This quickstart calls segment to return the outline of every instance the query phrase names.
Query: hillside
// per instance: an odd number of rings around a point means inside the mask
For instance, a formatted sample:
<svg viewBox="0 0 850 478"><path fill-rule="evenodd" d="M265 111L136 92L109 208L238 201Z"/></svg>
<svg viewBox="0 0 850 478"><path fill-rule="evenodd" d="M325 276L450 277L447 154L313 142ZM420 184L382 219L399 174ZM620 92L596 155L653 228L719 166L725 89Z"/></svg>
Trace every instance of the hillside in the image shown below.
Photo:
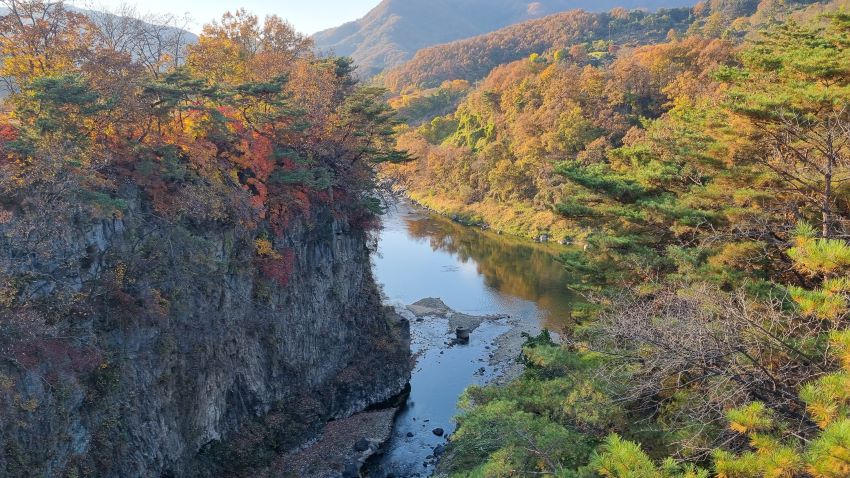
<svg viewBox="0 0 850 478"><path fill-rule="evenodd" d="M361 85L351 57L320 57L311 40L275 14L261 19L241 8L206 26L190 45L178 24L67 9L60 0L0 0L0 77L10 88L0 106L0 478L521 478L850 478L850 0L704 0L690 8L556 12L536 19L556 3L511 3L505 0L386 1L383 6L391 24L438 25L432 29L525 18L497 31L419 50L414 59ZM431 211L395 204L389 187Z"/></svg>
<svg viewBox="0 0 850 478"><path fill-rule="evenodd" d="M519 476L515 470L534 470L542 476L577 476L671 478L834 478L850 476L846 451L850 448L850 331L850 99L850 17L837 4L784 4L767 0L758 3L718 1L694 7L691 26L667 39L640 46L591 41L542 50L494 68L479 83L456 79L422 91L413 85L392 101L414 121L401 131L397 145L417 159L384 169L389 179L410 198L462 222L567 245L558 258L568 272L565 286L584 293L593 303L569 312L573 320L556 345L546 332L527 341L520 360L528 367L519 379L505 386L473 386L464 392L458 423L438 467L447 477ZM465 52L467 58L480 59L482 51Z"/></svg>
<svg viewBox="0 0 850 478"><path fill-rule="evenodd" d="M686 30L692 21L690 9L665 10L652 14L640 11L627 12L619 9L612 13L593 13L577 10L557 14L511 26L488 34L420 50L411 61L386 72L385 82L388 88L397 92L408 86L436 86L443 81L459 79L473 81L485 77L495 66L513 61L554 48L567 48L576 44L598 41L611 42L621 46L656 42L664 39L671 30L679 32Z"/></svg>
<svg viewBox="0 0 850 478"><path fill-rule="evenodd" d="M360 67L362 76L367 76L408 60L414 53L423 48L488 32L516 23L572 9L584 9L590 11L605 11L615 7L656 9L660 8L689 5L690 0L606 0L599 2L584 0L543 0L535 2L524 0L385 0L361 19L315 34L313 39L320 50L339 55L351 56Z"/></svg>
<svg viewBox="0 0 850 478"><path fill-rule="evenodd" d="M315 440L329 419L344 419L400 393L409 379L407 325L385 312L370 268L367 240L375 221L373 164L396 154L389 143L391 132L366 135L364 131L386 131L393 120L376 89L357 89L348 60L320 60L304 54L306 41L277 16L262 21L248 13L226 17L230 31L212 24L187 51L183 66L177 64L167 47L165 29L142 26L128 18L127 28L64 8L60 2L9 2L11 13L0 18L0 75L15 87L1 105L6 113L0 119L0 361L0 475L4 477L261 477L279 455ZM320 464L341 469L346 463L325 456ZM151 35L127 38L140 30Z"/></svg>

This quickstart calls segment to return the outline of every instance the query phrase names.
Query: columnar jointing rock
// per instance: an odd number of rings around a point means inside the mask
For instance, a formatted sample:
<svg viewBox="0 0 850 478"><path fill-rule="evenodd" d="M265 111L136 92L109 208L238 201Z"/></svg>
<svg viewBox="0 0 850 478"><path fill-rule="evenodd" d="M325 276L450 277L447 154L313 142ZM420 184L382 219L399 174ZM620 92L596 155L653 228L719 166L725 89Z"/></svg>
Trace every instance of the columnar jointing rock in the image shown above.
<svg viewBox="0 0 850 478"><path fill-rule="evenodd" d="M246 469L261 470L284 453L314 438L329 419L346 417L400 393L410 378L408 323L383 308L371 272L365 234L322 214L293 223L282 238L275 239L275 248L292 251L293 267L286 284L263 279L254 264L253 233L234 227L173 226L144 217L137 208L122 218L69 228L68 236L54 239L52 262L16 262L11 251L0 252L3 267L20 271L29 267L45 280L37 285L45 297L65 291L101 291L88 286L123 264L141 296L148 297L156 285L165 312L151 310L153 302L128 298L129 303L116 304L113 295L91 293L88 311L67 328L79 338L67 343L68 351L97 347L97 367L83 371L59 367L35 352L31 362L10 360L27 354L0 354L0 409L0 476L68 476L69 469L98 477L223 476ZM35 347L27 341L19 347Z"/></svg>

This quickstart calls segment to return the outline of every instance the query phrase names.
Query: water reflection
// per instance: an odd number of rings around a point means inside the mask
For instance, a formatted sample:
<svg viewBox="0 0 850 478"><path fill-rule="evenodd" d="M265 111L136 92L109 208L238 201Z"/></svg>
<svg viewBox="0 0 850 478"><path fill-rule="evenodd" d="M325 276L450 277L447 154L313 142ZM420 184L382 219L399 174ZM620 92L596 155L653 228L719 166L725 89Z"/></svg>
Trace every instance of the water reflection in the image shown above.
<svg viewBox="0 0 850 478"><path fill-rule="evenodd" d="M475 315L504 314L558 331L570 324L570 307L576 299L567 289L568 278L564 269L554 259L560 247L538 244L463 226L402 204L395 207L385 217L374 261L375 276L390 300L408 304L427 297L438 297L455 310ZM487 322L474 332L469 345L447 348L444 343L450 335L447 322L429 320L413 323L414 333L412 348L418 358L411 382L411 393L407 405L397 418L393 434L384 454L368 472L371 478L430 476L433 470L429 458L436 446L445 443L445 438L434 435L431 430L438 426L450 434L454 429L452 418L457 412L457 399L464 389L473 383L486 383L495 372L487 360L495 339L508 329L508 325Z"/></svg>
<svg viewBox="0 0 850 478"><path fill-rule="evenodd" d="M384 219L384 226L375 263L376 276L389 298L410 303L425 297L440 297L452 308L468 313L481 314L505 313L516 316L541 319L546 327L558 331L570 323L570 306L576 302L576 297L565 287L568 282L567 272L554 258L561 246L540 244L464 226L442 217L429 214L402 204L395 206Z"/></svg>

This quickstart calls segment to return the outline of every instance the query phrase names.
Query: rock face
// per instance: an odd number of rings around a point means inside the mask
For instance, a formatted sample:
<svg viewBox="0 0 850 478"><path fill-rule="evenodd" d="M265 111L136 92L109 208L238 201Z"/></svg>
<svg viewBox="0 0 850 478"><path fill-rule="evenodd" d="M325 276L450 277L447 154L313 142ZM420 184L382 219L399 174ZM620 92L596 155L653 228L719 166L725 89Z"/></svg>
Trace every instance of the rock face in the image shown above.
<svg viewBox="0 0 850 478"><path fill-rule="evenodd" d="M282 281L263 278L251 246L256 236L234 226L173 226L150 219L137 208L121 218L71 225L64 236L51 238L51 260L15 259L26 255L8 249L1 253L2 267L36 276L29 289L33 298L45 300L57 295L86 295L84 310L74 317L62 314L62 333L51 339L39 334L0 344L0 476L192 477L197 476L260 476L275 458L313 438L330 419L347 417L398 394L410 379L408 322L383 308L371 274L366 234L322 213L293 222L274 242L275 248L291 251L291 271ZM108 286L119 279L121 286Z"/></svg>

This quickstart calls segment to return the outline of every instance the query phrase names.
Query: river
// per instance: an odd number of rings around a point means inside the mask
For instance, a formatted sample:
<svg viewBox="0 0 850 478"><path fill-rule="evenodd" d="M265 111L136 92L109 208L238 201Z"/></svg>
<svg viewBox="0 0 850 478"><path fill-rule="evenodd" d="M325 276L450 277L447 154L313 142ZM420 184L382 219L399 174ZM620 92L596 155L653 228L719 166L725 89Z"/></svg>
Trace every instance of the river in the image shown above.
<svg viewBox="0 0 850 478"><path fill-rule="evenodd" d="M446 437L433 434L434 428L442 428L447 436L456 429L452 419L457 413L457 399L468 385L488 383L500 375L501 369L489 367L498 337L516 327L534 331L544 327L556 332L569 324L569 311L576 298L566 289L567 278L565 269L553 259L561 246L535 243L462 225L420 209L401 203L392 207L385 216L372 268L387 301L394 304L410 304L424 298L436 297L456 311L473 315L507 315L512 319L486 321L474 332L468 345L452 346L447 343L447 321L432 320L412 322L412 350L417 359L411 382L411 393L406 406L398 415L393 434L384 454L371 468L369 476L375 478L429 477L433 472L433 449L446 443Z"/></svg>

